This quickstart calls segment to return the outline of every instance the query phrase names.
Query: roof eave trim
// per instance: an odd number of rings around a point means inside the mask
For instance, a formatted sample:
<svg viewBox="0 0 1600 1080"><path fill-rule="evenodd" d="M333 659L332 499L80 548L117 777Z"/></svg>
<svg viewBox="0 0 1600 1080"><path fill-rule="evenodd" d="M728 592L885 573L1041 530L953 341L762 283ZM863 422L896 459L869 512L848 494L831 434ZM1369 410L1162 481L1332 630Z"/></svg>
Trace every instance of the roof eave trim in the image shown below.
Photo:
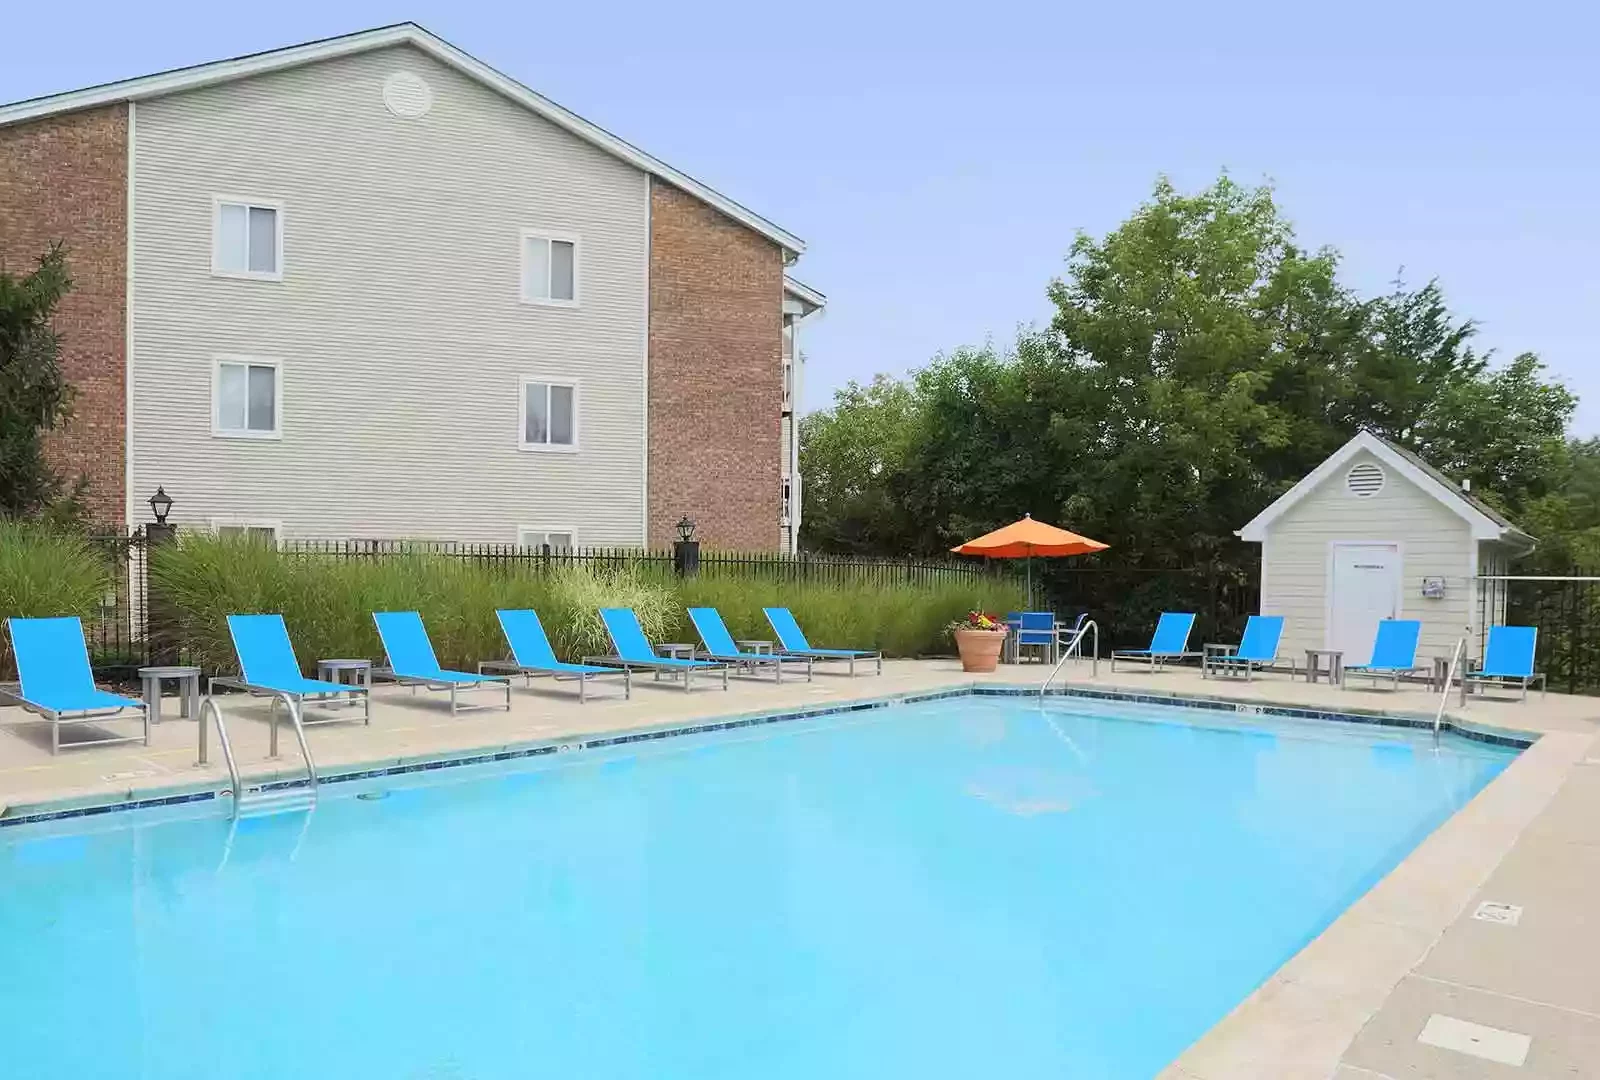
<svg viewBox="0 0 1600 1080"><path fill-rule="evenodd" d="M400 24L320 41L24 101L0 109L0 126L125 101L138 101L315 62L401 44L412 45L590 143L702 201L779 246L786 265L806 250L799 238L733 200L570 111L480 61L416 24Z"/></svg>
<svg viewBox="0 0 1600 1080"><path fill-rule="evenodd" d="M802 315L808 315L825 307L827 303L826 295L790 276L785 275L783 282L785 296L794 298L803 308Z"/></svg>
<svg viewBox="0 0 1600 1080"><path fill-rule="evenodd" d="M1452 493L1442 492L1440 482L1417 467L1371 433L1364 431L1357 434L1235 533L1246 542L1264 542L1269 526L1335 472L1357 452L1364 449L1376 456L1467 523L1476 539L1500 539L1508 530Z"/></svg>

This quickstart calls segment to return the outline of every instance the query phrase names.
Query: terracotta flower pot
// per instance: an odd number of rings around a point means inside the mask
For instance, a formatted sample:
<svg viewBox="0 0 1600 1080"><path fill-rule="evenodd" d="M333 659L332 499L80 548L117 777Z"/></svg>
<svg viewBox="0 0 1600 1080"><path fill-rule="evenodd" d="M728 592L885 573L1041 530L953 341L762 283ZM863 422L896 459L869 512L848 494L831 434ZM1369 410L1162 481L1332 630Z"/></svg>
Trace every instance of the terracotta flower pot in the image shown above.
<svg viewBox="0 0 1600 1080"><path fill-rule="evenodd" d="M964 672L994 672L1007 634L1008 630L959 629L954 634Z"/></svg>

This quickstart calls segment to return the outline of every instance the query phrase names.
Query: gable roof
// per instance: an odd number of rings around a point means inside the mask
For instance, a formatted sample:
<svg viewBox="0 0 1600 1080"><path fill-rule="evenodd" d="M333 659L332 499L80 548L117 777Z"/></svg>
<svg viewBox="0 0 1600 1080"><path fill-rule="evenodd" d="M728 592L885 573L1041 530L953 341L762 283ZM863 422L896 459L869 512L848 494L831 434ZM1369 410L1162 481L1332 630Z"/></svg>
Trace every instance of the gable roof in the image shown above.
<svg viewBox="0 0 1600 1080"><path fill-rule="evenodd" d="M826 306L826 296L809 285L785 274L784 280L785 314L791 313L788 306L793 305L793 313L805 317Z"/></svg>
<svg viewBox="0 0 1600 1080"><path fill-rule="evenodd" d="M1475 539L1500 541L1531 549L1534 540L1487 504L1473 497L1420 457L1370 432L1359 433L1235 533L1245 541L1262 542L1270 525L1359 453L1365 451L1378 458L1468 524Z"/></svg>
<svg viewBox="0 0 1600 1080"><path fill-rule="evenodd" d="M0 106L0 126L118 102L141 100L396 45L410 45L595 146L692 195L780 246L787 263L805 251L801 239L724 195L659 160L480 61L417 24L407 22L292 46L26 100Z"/></svg>

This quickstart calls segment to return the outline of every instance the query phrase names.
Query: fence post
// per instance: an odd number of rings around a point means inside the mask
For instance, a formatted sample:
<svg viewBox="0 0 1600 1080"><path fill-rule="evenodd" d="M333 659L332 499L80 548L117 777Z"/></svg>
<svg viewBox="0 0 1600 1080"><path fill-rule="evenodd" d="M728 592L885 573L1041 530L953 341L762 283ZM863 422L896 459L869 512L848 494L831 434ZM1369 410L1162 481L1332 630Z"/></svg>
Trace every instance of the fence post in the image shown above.
<svg viewBox="0 0 1600 1080"><path fill-rule="evenodd" d="M168 600L160 586L148 573L152 562L159 557L159 549L172 542L176 535L176 527L169 524L148 523L144 526L146 589L146 643L148 663L157 666L175 666L179 660L179 638L174 606ZM129 540L130 546L134 541L134 533Z"/></svg>
<svg viewBox="0 0 1600 1080"><path fill-rule="evenodd" d="M673 543L673 565L675 573L680 577L692 577L698 575L700 564L700 543L696 540L680 540Z"/></svg>

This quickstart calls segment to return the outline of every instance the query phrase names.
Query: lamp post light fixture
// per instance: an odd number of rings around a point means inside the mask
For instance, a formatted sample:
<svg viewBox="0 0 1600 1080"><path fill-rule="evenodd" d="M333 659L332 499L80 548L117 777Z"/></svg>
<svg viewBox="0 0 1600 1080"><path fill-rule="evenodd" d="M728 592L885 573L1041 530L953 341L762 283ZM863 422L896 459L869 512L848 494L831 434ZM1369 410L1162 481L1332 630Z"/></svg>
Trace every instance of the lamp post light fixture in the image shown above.
<svg viewBox="0 0 1600 1080"><path fill-rule="evenodd" d="M157 525L165 525L166 521L174 500L164 492L164 488L159 485L157 491L148 501L153 513Z"/></svg>
<svg viewBox="0 0 1600 1080"><path fill-rule="evenodd" d="M685 514L677 524L676 528L680 541L687 544L693 540L696 529L696 523Z"/></svg>

